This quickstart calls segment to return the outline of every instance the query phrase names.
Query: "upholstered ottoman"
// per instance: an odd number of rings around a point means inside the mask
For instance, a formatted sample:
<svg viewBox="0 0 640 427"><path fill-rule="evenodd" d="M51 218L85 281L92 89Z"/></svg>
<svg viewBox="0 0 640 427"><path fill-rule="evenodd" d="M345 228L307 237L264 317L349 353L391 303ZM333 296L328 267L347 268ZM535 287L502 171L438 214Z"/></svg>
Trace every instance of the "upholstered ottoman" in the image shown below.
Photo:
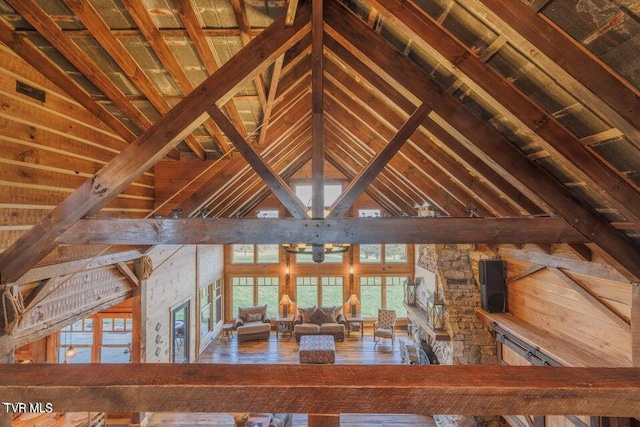
<svg viewBox="0 0 640 427"><path fill-rule="evenodd" d="M329 364L335 363L335 346L334 337L330 335L305 335L300 338L299 357L300 363Z"/></svg>

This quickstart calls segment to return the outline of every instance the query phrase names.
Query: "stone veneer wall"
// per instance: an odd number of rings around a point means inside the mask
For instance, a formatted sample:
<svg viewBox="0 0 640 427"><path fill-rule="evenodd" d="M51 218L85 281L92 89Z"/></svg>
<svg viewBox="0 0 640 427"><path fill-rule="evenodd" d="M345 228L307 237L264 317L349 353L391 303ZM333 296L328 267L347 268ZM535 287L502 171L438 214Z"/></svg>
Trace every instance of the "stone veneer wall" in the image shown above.
<svg viewBox="0 0 640 427"><path fill-rule="evenodd" d="M453 244L417 245L416 266L435 274L435 290L422 290L417 291L419 305L426 306L426 301L421 299L426 298L430 292L436 291L445 302L445 327L451 338L449 342L433 340L425 331L417 330L414 334L414 340L418 343L423 340L430 344L440 364L458 365L467 364L497 364L496 342L485 326L475 315L475 308L480 307L481 301L480 287L475 277L477 273L477 263L472 258L473 245ZM472 417L451 415L435 415L434 418L439 427L497 425L497 420L493 418ZM427 283L420 286L429 286Z"/></svg>

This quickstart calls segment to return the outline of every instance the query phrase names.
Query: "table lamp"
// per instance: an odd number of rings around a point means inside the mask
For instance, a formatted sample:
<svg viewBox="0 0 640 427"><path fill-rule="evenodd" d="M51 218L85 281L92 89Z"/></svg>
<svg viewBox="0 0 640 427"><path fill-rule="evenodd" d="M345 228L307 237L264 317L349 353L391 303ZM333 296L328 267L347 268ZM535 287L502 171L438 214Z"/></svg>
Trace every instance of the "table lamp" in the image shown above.
<svg viewBox="0 0 640 427"><path fill-rule="evenodd" d="M350 306L351 310L351 316L355 317L357 315L356 308L357 310L357 305L360 304L359 300L355 294L352 294L349 298L347 302Z"/></svg>
<svg viewBox="0 0 640 427"><path fill-rule="evenodd" d="M290 298L287 294L284 294L281 299L279 304L283 306L283 316L286 317L289 315L289 311L290 305L292 302Z"/></svg>

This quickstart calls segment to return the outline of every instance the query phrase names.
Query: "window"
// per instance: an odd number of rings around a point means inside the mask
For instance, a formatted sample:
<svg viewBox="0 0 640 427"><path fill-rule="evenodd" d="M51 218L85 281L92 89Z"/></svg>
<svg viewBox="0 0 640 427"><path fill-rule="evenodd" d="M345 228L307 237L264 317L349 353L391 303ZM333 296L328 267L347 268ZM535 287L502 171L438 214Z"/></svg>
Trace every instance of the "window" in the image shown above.
<svg viewBox="0 0 640 427"><path fill-rule="evenodd" d="M297 307L309 307L314 305L325 306L342 306L344 302L344 278L341 276L323 276L319 277L296 277L297 297Z"/></svg>
<svg viewBox="0 0 640 427"><path fill-rule="evenodd" d="M407 263L407 244L364 244L359 246L359 259L360 263Z"/></svg>
<svg viewBox="0 0 640 427"><path fill-rule="evenodd" d="M344 260L344 253L329 253L325 252L325 260L322 262L326 264L329 263L342 263ZM312 258L312 254L295 254L295 262L302 264L310 264L314 263Z"/></svg>
<svg viewBox="0 0 640 427"><path fill-rule="evenodd" d="M385 248L384 252L385 262L388 263L407 263L407 244L385 244L384 247Z"/></svg>
<svg viewBox="0 0 640 427"><path fill-rule="evenodd" d="M358 216L362 218L376 218L381 216L381 212L380 209L359 209L358 212Z"/></svg>
<svg viewBox="0 0 640 427"><path fill-rule="evenodd" d="M257 259L257 263L279 263L280 259L280 246L276 244L264 244L260 245L256 245Z"/></svg>
<svg viewBox="0 0 640 427"><path fill-rule="evenodd" d="M238 307L254 306L253 289L253 277L232 277L232 315L235 317L238 311Z"/></svg>
<svg viewBox="0 0 640 427"><path fill-rule="evenodd" d="M324 184L324 201L325 207L329 207L335 202L342 192L342 184ZM295 184L295 193L298 197L306 206L310 207L312 203L312 185L308 184Z"/></svg>
<svg viewBox="0 0 640 427"><path fill-rule="evenodd" d="M395 310L398 318L406 317L406 310L404 306L404 282L407 276L368 276L360 278L361 292L361 308L363 317L378 317L378 308Z"/></svg>
<svg viewBox="0 0 640 427"><path fill-rule="evenodd" d="M222 283L221 279L217 279L215 283L215 322L216 324L222 321Z"/></svg>
<svg viewBox="0 0 640 427"><path fill-rule="evenodd" d="M270 317L274 318L278 313L279 302L278 295L279 281L278 277L257 277L258 293L258 299L257 303L260 305L267 305L267 313Z"/></svg>
<svg viewBox="0 0 640 427"><path fill-rule="evenodd" d="M93 332L94 322L93 318L86 318L88 319L79 320L61 329L60 332L58 350L58 363L92 363ZM76 354L66 358L66 353L70 346L76 349Z"/></svg>
<svg viewBox="0 0 640 427"><path fill-rule="evenodd" d="M213 304L212 300L213 294L213 284L209 284L209 285L201 287L199 290L200 318L200 337L202 338L212 331L213 327Z"/></svg>
<svg viewBox="0 0 640 427"><path fill-rule="evenodd" d="M343 286L344 278L339 276L337 277L322 277L321 280L322 285L321 290L321 298L320 305L325 306L335 306L342 307L344 300L343 290Z"/></svg>
<svg viewBox="0 0 640 427"><path fill-rule="evenodd" d="M189 301L172 310L171 314L172 334L173 341L172 352L172 363L189 363L189 333L190 329L189 314Z"/></svg>
<svg viewBox="0 0 640 427"><path fill-rule="evenodd" d="M264 209L266 210L261 210L256 213L257 218L278 218L279 216L279 211L275 209Z"/></svg>
<svg viewBox="0 0 640 427"><path fill-rule="evenodd" d="M383 245L377 244L363 244L365 245L360 245L359 249L360 253L360 263L381 263L381 246Z"/></svg>
<svg viewBox="0 0 640 427"><path fill-rule="evenodd" d="M100 363L131 363L132 324L132 318L127 318L111 317L101 319L102 332L100 350Z"/></svg>
<svg viewBox="0 0 640 427"><path fill-rule="evenodd" d="M232 247L232 263L236 264L249 263L254 263L254 252L255 248L253 244L233 244Z"/></svg>
<svg viewBox="0 0 640 427"><path fill-rule="evenodd" d="M297 307L310 307L318 304L318 281L317 277L297 277L296 280L297 293L296 291L297 299Z"/></svg>
<svg viewBox="0 0 640 427"><path fill-rule="evenodd" d="M232 308L232 315L235 317L238 311L238 307L242 307L267 304L267 311L270 317L274 317L277 315L279 302L278 296L279 282L279 277L233 277L232 280L233 293L232 298L233 303Z"/></svg>
<svg viewBox="0 0 640 427"><path fill-rule="evenodd" d="M382 278L378 276L371 277L360 277L361 297L360 301L361 303L361 312L363 317L367 317L374 318L378 316L378 309L382 308Z"/></svg>

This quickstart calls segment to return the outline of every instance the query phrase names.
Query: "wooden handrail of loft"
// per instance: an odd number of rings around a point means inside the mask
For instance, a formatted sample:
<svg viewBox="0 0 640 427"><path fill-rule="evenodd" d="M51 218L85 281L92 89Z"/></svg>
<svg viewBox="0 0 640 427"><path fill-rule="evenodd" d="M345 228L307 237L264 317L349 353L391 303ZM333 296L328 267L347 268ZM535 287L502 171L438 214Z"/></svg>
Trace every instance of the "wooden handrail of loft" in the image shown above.
<svg viewBox="0 0 640 427"><path fill-rule="evenodd" d="M281 412L327 414L354 413L495 415L506 414L615 416L640 416L640 368L568 368L564 367L395 365L284 365L182 364L133 364L115 365L103 364L61 365L41 364L9 364L1 366L0 395L3 402L50 402L54 411L175 412Z"/></svg>

